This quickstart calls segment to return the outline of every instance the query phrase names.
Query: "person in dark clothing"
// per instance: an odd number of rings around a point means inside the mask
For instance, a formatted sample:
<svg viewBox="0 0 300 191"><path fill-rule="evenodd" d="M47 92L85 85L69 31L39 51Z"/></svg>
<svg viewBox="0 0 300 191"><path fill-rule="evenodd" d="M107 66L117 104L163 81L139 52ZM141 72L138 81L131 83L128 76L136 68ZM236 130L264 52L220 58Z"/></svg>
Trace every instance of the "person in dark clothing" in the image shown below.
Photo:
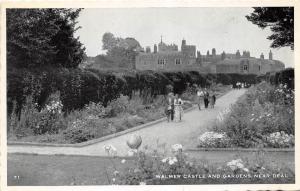
<svg viewBox="0 0 300 191"><path fill-rule="evenodd" d="M215 108L214 107L216 101L216 97L215 92L212 92L211 101L210 102L211 108Z"/></svg>
<svg viewBox="0 0 300 191"><path fill-rule="evenodd" d="M208 108L209 100L209 94L206 88L205 87L204 94L204 102L205 108Z"/></svg>

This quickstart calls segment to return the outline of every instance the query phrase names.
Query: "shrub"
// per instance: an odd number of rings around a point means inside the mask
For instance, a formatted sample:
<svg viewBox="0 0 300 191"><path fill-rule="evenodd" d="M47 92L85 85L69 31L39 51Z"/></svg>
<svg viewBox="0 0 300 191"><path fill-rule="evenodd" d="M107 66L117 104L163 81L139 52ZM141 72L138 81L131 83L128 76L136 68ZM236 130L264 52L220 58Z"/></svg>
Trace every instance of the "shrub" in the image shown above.
<svg viewBox="0 0 300 191"><path fill-rule="evenodd" d="M248 92L232 107L230 112L221 123L217 125L217 130L226 133L230 139L232 144L236 146L247 147L267 146L276 147L282 147L277 144L271 145L270 142L266 142L265 136L277 132L282 132L289 134L294 135L294 92L283 85L276 87L264 82L254 87L250 88ZM292 142L288 143L292 146Z"/></svg>
<svg viewBox="0 0 300 191"><path fill-rule="evenodd" d="M110 102L108 105L111 106L111 112L112 116L116 116L122 113L125 113L127 110L129 103L129 98L128 96L120 95L120 97Z"/></svg>
<svg viewBox="0 0 300 191"><path fill-rule="evenodd" d="M37 108L36 109L36 104L34 104L31 96L28 96L25 103L20 112L20 114L18 114L15 108L16 108L16 104L12 104L14 105L12 114L9 116L8 121L7 128L9 136L12 134L16 135L18 137L22 137L34 134L34 130L35 130L38 124L39 120L39 112Z"/></svg>
<svg viewBox="0 0 300 191"><path fill-rule="evenodd" d="M229 147L230 145L230 141L226 133L207 132L206 132L205 133L198 137L198 147L205 147L205 148L209 147L218 148Z"/></svg>
<svg viewBox="0 0 300 191"><path fill-rule="evenodd" d="M98 103L99 101L105 108L109 102L120 97L121 95L131 97L133 92L139 91L142 98L151 101L156 95L165 95L171 91L181 94L192 84L196 84L202 87L208 87L215 83L230 84L237 82L235 81L245 82L253 84L256 82L256 75L232 74L203 74L196 71L170 72L146 71L136 71L130 70L118 71L102 71L94 69L71 69L43 68L21 69L10 67L7 73L7 87L8 113L10 114L12 110L13 102L16 101L16 110L18 114L25 103L26 96L32 95L34 102L38 103L38 109L43 108L48 97L53 93L59 90L61 94L60 98L63 105L63 111L68 112L77 109L81 109L90 102Z"/></svg>

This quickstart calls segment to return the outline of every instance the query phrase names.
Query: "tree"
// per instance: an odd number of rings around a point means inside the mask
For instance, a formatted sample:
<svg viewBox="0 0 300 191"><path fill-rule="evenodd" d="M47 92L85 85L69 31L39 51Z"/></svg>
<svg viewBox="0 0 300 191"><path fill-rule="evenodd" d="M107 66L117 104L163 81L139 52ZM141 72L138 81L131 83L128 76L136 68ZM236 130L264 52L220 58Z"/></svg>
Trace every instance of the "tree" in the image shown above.
<svg viewBox="0 0 300 191"><path fill-rule="evenodd" d="M8 67L12 66L17 67L24 67L28 68L35 67L51 66L60 67L77 67L82 60L83 59L84 49L78 39L73 37L74 33L78 28L75 27L77 19L81 9L7 9L7 63Z"/></svg>
<svg viewBox="0 0 300 191"><path fill-rule="evenodd" d="M69 68L75 68L83 61L85 53L85 49L82 44L79 40L79 37L75 38L74 33L81 27L76 27L76 20L79 16L81 9L50 9L50 11L54 11L53 15L55 18L55 23L60 29L55 35L52 39L51 43L55 46L56 53L55 57L54 62L57 66L61 66Z"/></svg>
<svg viewBox="0 0 300 191"><path fill-rule="evenodd" d="M120 67L127 67L132 68L135 62L135 58L139 51L142 49L139 43L136 39L132 38L127 38L123 39L123 38L116 37L111 33L108 32L103 35L102 40L103 45L102 48L107 51L107 55L109 59L114 61Z"/></svg>
<svg viewBox="0 0 300 191"><path fill-rule="evenodd" d="M271 45L272 48L276 48L288 46L293 50L294 48L294 8L292 7L254 7L254 10L252 14L246 16L247 20L252 22L254 24L259 26L260 28L265 29L266 27L270 27L270 29L274 33L266 38L273 41Z"/></svg>

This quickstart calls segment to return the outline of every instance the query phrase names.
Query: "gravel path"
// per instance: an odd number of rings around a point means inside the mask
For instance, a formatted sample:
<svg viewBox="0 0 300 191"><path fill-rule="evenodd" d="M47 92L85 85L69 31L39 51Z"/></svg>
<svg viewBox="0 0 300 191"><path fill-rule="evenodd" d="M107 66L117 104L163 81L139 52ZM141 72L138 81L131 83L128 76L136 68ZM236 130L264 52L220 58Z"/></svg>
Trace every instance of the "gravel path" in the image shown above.
<svg viewBox="0 0 300 191"><path fill-rule="evenodd" d="M17 153L40 154L55 155L53 154L74 155L101 156L106 155L102 146L110 144L116 147L119 156L126 156L128 149L126 142L131 135L136 134L141 136L143 141L142 147L147 146L155 148L158 140L159 144L164 144L167 149L172 145L178 143L179 143L186 147L196 146L196 139L200 134L205 132L205 130L213 124L216 119L219 112L221 112L230 107L231 104L235 103L240 96L245 93L246 90L242 89L240 90L233 90L221 97L216 101L216 105L214 109L203 109L200 111L195 109L184 114L183 121L178 123L172 122L169 123L165 121L139 130L110 139L105 141L82 147L62 147L40 146L8 145L8 153Z"/></svg>

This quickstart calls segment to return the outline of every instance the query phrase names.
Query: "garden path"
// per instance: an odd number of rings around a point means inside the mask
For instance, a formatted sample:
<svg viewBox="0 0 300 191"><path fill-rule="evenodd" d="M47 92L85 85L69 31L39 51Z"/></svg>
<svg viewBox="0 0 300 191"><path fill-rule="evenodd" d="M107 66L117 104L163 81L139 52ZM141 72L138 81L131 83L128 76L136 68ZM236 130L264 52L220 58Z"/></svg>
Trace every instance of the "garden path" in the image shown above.
<svg viewBox="0 0 300 191"><path fill-rule="evenodd" d="M29 154L64 155L76 155L99 156L106 156L103 146L111 144L117 149L118 156L123 156L127 155L128 147L126 144L126 140L134 134L140 135L143 141L141 147L147 146L149 147L156 148L158 139L160 144L165 143L165 148L169 150L170 146L177 143L182 144L184 148L196 146L197 137L201 134L205 132L207 128L214 124L214 123L217 118L218 113L223 111L230 107L230 105L235 103L239 97L245 93L246 89L232 90L218 99L214 109L204 109L200 110L196 109L190 111L184 114L183 121L178 123L172 122L169 123L166 121L152 125L136 131L132 132L104 141L82 147L57 147L45 146L23 145L8 145L8 153L25 153Z"/></svg>

